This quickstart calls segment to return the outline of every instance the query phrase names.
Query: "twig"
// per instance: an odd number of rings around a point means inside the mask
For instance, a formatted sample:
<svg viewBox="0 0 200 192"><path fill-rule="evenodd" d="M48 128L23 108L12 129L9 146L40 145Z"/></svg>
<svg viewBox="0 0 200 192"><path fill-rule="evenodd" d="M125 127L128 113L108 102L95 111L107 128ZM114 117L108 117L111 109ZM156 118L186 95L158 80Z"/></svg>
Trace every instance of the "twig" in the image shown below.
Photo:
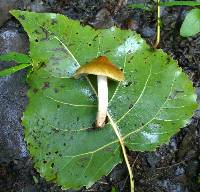
<svg viewBox="0 0 200 192"><path fill-rule="evenodd" d="M191 159L190 157L189 159L185 159L181 161L174 164L163 167L159 167L155 169L157 170L168 169L178 165L186 163L184 162Z"/></svg>

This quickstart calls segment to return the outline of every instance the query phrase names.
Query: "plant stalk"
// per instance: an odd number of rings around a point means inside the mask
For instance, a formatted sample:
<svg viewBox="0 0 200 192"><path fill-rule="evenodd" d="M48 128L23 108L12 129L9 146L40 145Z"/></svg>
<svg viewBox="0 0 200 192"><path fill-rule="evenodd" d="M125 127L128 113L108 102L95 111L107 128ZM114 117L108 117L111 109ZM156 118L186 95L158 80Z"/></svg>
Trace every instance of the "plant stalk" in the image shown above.
<svg viewBox="0 0 200 192"><path fill-rule="evenodd" d="M160 0L157 0L157 30L156 41L153 46L153 48L157 48L158 44L159 46L160 40L160 27L161 23L160 14Z"/></svg>
<svg viewBox="0 0 200 192"><path fill-rule="evenodd" d="M128 170L130 182L130 192L134 192L134 179L132 169L130 164L128 158L126 150L124 143L123 137L122 137L118 128L116 124L112 119L112 118L108 112L107 115L110 121L110 123L112 126L119 140L122 150L122 151L126 165Z"/></svg>
<svg viewBox="0 0 200 192"><path fill-rule="evenodd" d="M102 76L98 75L97 77L98 91L98 109L96 121L96 127L100 127L99 128L104 126L105 124L106 117L107 113L108 103L108 91L107 78L106 76Z"/></svg>

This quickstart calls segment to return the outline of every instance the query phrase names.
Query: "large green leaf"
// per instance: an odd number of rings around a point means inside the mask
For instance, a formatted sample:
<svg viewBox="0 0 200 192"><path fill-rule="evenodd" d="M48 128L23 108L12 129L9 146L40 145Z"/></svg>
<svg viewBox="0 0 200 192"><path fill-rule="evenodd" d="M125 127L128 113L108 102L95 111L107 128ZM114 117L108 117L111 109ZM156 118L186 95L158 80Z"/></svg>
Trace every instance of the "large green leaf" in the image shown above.
<svg viewBox="0 0 200 192"><path fill-rule="evenodd" d="M160 144L168 142L169 138L181 128L187 124L197 106L195 102L196 98L192 84L174 60L160 50L151 50L139 35L130 31L113 28L102 30L95 30L88 26L82 27L79 22L71 20L61 15L53 14L32 13L19 11L12 11L13 15L21 22L29 36L30 42L30 53L35 71L29 78L30 89L28 93L29 103L24 114L23 121L25 128L25 138L37 169L47 180L52 180L65 188L77 188L84 185L90 186L103 175L108 174L117 163L121 162L122 157L118 140L113 128L117 128L120 132L127 147L131 149L140 151L153 150ZM70 78L77 68L100 55L105 55L115 64L124 70L126 81L118 83L109 80L109 112L110 120L103 129L92 129L97 110L97 100L93 90L85 77L78 80ZM89 77L96 88L94 77Z"/></svg>

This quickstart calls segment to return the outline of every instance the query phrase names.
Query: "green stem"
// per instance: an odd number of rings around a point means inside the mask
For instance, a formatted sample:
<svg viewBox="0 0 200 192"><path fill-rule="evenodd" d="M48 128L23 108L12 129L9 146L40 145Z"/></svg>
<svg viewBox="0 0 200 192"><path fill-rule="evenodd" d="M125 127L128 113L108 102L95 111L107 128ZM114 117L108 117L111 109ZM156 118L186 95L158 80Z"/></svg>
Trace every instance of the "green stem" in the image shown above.
<svg viewBox="0 0 200 192"><path fill-rule="evenodd" d="M151 11L152 6L148 5L150 6L148 6L144 4L131 4L127 7L135 9L143 9L147 11Z"/></svg>
<svg viewBox="0 0 200 192"><path fill-rule="evenodd" d="M200 2L186 1L174 1L170 2L160 2L159 5L164 7L179 6L200 6ZM151 11L153 6L151 5L148 6L144 4L130 4L129 7L132 8L145 9L143 10Z"/></svg>

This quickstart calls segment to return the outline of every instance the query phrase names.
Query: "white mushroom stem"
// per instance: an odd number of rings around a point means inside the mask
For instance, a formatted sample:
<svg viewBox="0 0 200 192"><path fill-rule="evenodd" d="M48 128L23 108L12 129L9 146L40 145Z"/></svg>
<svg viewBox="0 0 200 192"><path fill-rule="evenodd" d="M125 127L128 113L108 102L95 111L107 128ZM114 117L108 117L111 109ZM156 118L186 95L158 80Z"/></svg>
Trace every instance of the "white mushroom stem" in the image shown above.
<svg viewBox="0 0 200 192"><path fill-rule="evenodd" d="M106 76L102 76L98 75L97 77L98 91L98 109L96 121L96 127L103 127L105 123L107 113L108 103L108 89L107 78Z"/></svg>

